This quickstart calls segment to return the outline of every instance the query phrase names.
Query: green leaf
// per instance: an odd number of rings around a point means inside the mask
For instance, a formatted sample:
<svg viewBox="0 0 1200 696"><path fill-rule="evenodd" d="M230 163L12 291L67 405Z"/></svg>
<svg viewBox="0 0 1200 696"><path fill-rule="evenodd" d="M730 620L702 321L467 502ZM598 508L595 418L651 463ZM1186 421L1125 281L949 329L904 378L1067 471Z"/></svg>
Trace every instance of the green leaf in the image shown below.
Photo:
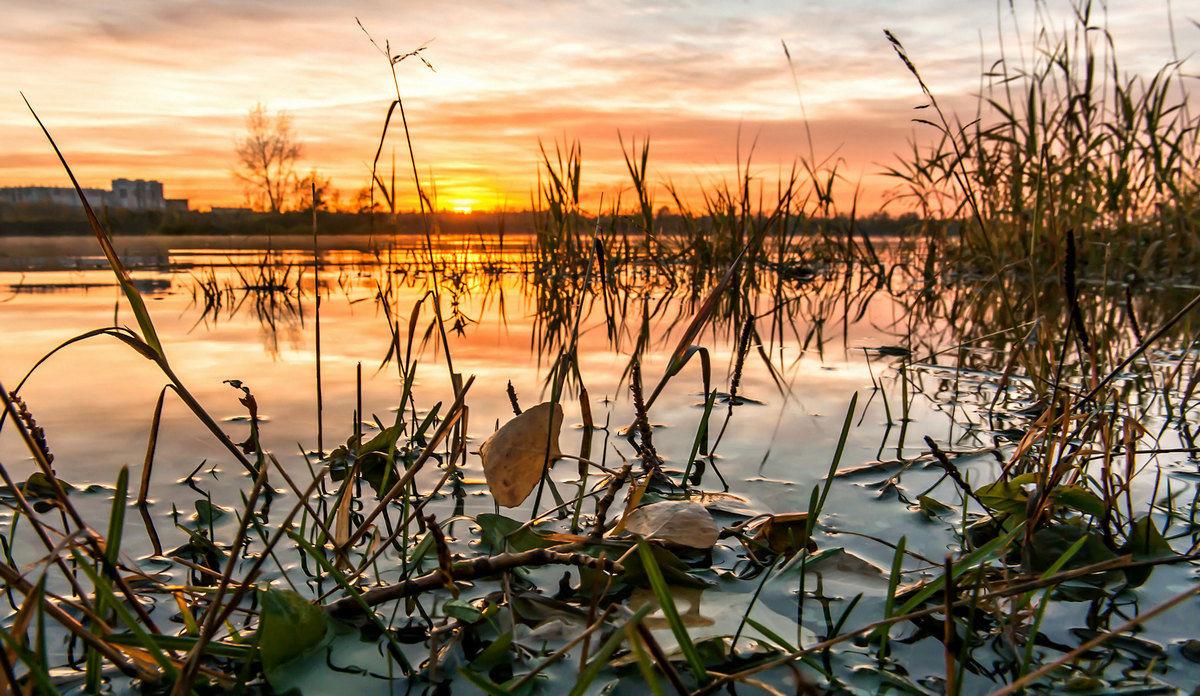
<svg viewBox="0 0 1200 696"><path fill-rule="evenodd" d="M284 665L318 646L326 635L329 620L323 611L293 591L271 588L262 593L262 611L259 632L260 652L264 670L269 682L279 674Z"/></svg>
<svg viewBox="0 0 1200 696"><path fill-rule="evenodd" d="M1053 489L1050 493L1050 497L1055 503L1095 517L1101 517L1105 514L1106 508L1104 501L1083 486L1061 486Z"/></svg>
<svg viewBox="0 0 1200 696"><path fill-rule="evenodd" d="M1018 516L1024 516L1028 495L1022 487L1023 485L1036 482L1036 474L1025 474L1006 481L1000 481L977 488L976 493L982 503L991 510Z"/></svg>
<svg viewBox="0 0 1200 696"><path fill-rule="evenodd" d="M208 526L218 521L227 514L227 510L204 499L195 500L195 506L198 523L202 526Z"/></svg>
<svg viewBox="0 0 1200 696"><path fill-rule="evenodd" d="M1171 546L1157 529L1152 520L1147 516L1136 520L1129 534L1127 541L1121 548L1122 553L1131 554L1134 560L1148 560L1173 556L1175 553ZM1154 568L1152 566L1125 569L1125 574L1127 581L1131 587L1137 587L1145 583Z"/></svg>
<svg viewBox="0 0 1200 696"><path fill-rule="evenodd" d="M464 621L474 623L482 618L482 612L468 602L460 599L452 599L445 602L443 606L443 611L446 616Z"/></svg>
<svg viewBox="0 0 1200 696"><path fill-rule="evenodd" d="M1081 547L1063 567L1069 569L1101 562L1115 557L1098 534L1086 531L1081 527L1068 523L1059 523L1037 529L1033 534L1030 542L1022 550L1023 563L1030 572L1042 573L1051 567L1081 539L1086 539Z"/></svg>
<svg viewBox="0 0 1200 696"><path fill-rule="evenodd" d="M512 642L512 632L505 632L499 636L471 662L471 666L476 669L488 670L509 659L509 653Z"/></svg>
<svg viewBox="0 0 1200 696"><path fill-rule="evenodd" d="M953 512L953 508L927 495L919 495L918 502L921 512L930 517L936 517Z"/></svg>
<svg viewBox="0 0 1200 696"><path fill-rule="evenodd" d="M650 552L660 572L669 584L677 586L701 589L711 587L712 583L691 574L687 565L668 549L657 545L649 545ZM626 586L643 587L647 584L647 571L641 555L631 554L623 560L624 572L616 578L616 582ZM593 590L593 582L599 582L601 587L607 586L609 581L606 574L590 569L580 568L581 591L588 593ZM583 553L598 557L601 551L608 550L607 557L612 558L621 556L625 549L619 547L615 549L609 545L597 545L581 549Z"/></svg>
<svg viewBox="0 0 1200 696"><path fill-rule="evenodd" d="M522 552L538 548L547 548L560 543L546 539L516 520L495 513L483 513L476 516L475 521L480 527L480 538L496 552Z"/></svg>
<svg viewBox="0 0 1200 696"><path fill-rule="evenodd" d="M659 604L664 616L682 651L697 678L702 684L707 682L709 678L703 661L684 625L672 598L669 588L660 570L649 545L645 540L638 538L637 543L638 555L643 563L650 586Z"/></svg>

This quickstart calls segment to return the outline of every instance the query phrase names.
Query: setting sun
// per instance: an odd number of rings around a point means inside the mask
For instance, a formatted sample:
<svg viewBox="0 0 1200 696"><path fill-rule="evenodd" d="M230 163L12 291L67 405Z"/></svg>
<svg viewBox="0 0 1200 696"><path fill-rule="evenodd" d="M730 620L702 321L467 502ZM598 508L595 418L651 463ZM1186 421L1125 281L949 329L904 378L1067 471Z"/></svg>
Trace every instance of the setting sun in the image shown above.
<svg viewBox="0 0 1200 696"><path fill-rule="evenodd" d="M66 186L60 168L17 93L22 90L61 145L84 187L98 187L118 178L160 180L168 197L189 199L193 208L247 205L244 184L233 176L235 140L245 135L245 114L258 103L290 115L303 151L295 172L326 177L345 203L370 190L372 157L378 157L380 179L395 186L397 209L417 209L414 169L423 184L475 200L435 204L458 212L529 209L546 174L543 150L555 161L556 145L581 145L580 201L588 209L630 199L625 143L650 141L648 176L656 206L672 202L666 184L690 202L714 182L737 180L742 169L770 187L801 160L831 169L847 184L833 191L842 210L858 192L860 211L877 208L894 180L883 173L899 153L934 140L935 132L912 121L923 94L882 35L885 27L901 38L940 103L969 110L979 85L974 65L997 57L1000 35L1031 25L1036 14L1070 14L1068 2L998 10L990 3L932 2L920 13L901 3L741 7L705 1L683 14L660 2L636 7L568 5L495 9L490 3L406 6L402 18L388 4L168 3L133 0L119 9L75 5L65 22L57 6L21 1L7 8L0 59L9 68L0 78L5 99L0 107L0 186ZM1168 20L1131 2L1113 2L1104 11L1128 57L1121 68L1140 74L1174 56L1159 38ZM398 89L406 120L394 113L381 148L379 134ZM1200 0L1179 0L1174 7L1179 18L1196 14ZM404 58L391 65L370 40Z"/></svg>
<svg viewBox="0 0 1200 696"><path fill-rule="evenodd" d="M449 201L448 200L450 209L453 212L463 214L470 214L479 202L474 199L453 199Z"/></svg>

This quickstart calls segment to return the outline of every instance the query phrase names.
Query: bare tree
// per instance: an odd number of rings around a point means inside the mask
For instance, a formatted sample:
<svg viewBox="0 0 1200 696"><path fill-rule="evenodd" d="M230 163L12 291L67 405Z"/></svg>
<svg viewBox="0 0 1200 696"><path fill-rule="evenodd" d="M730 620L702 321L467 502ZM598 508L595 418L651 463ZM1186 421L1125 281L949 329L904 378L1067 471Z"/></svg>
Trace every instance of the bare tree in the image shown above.
<svg viewBox="0 0 1200 696"><path fill-rule="evenodd" d="M235 150L237 158L236 176L247 184L246 197L253 207L277 213L283 208L286 196L294 190L296 177L294 168L303 151L302 145L293 131L291 115L284 111L271 116L262 103L258 103L246 116L246 138L235 140Z"/></svg>
<svg viewBox="0 0 1200 696"><path fill-rule="evenodd" d="M296 186L296 191L298 196L296 210L311 211L314 207L319 211L337 210L340 203L340 193L333 188L331 179L321 174L315 167L305 176L299 180Z"/></svg>

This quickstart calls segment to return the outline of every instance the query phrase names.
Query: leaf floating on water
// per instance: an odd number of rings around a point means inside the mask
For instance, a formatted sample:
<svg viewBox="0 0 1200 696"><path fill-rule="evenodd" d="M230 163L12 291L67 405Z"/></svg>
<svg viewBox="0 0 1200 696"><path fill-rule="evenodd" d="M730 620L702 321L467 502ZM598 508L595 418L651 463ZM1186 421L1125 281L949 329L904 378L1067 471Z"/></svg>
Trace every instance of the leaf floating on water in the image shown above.
<svg viewBox="0 0 1200 696"><path fill-rule="evenodd" d="M1120 550L1124 554L1131 554L1135 560L1145 560L1172 557L1175 552L1149 517L1141 517L1135 521L1131 529L1127 540ZM1130 587L1138 587L1145 583L1153 570L1152 565L1125 569L1125 575Z"/></svg>
<svg viewBox="0 0 1200 696"><path fill-rule="evenodd" d="M802 548L811 551L816 551L816 545L808 536L808 528L809 512L771 515L758 529L753 540L770 548L773 552L787 556L791 556Z"/></svg>
<svg viewBox="0 0 1200 696"><path fill-rule="evenodd" d="M718 539L719 530L711 515L703 505L690 500L658 502L635 509L626 518L624 529L650 540L701 549L711 549Z"/></svg>
<svg viewBox="0 0 1200 696"><path fill-rule="evenodd" d="M298 594L289 590L269 589L261 595L263 605L260 629L260 648L263 667L269 683L286 672L284 668L287 663L300 657L320 644L327 631L327 619L324 613Z"/></svg>
<svg viewBox="0 0 1200 696"><path fill-rule="evenodd" d="M898 346L886 345L871 348L864 349L881 356L890 357L908 357L913 354L910 349Z"/></svg>
<svg viewBox="0 0 1200 696"><path fill-rule="evenodd" d="M527 410L506 423L481 446L479 451L488 487L498 504L505 507L516 507L522 503L541 479L546 464L561 455L558 442L563 416L562 406L549 402L544 402Z"/></svg>
<svg viewBox="0 0 1200 696"><path fill-rule="evenodd" d="M918 498L918 509L929 518L935 518L955 511L953 508L927 495L920 495Z"/></svg>

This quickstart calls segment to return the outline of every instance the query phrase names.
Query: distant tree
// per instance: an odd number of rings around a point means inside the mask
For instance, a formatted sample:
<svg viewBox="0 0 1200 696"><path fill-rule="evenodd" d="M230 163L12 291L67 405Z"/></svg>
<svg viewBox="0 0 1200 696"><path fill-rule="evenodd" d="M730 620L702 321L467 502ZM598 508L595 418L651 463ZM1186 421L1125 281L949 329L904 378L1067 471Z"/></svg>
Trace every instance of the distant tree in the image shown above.
<svg viewBox="0 0 1200 696"><path fill-rule="evenodd" d="M364 187L356 192L354 199L353 210L358 213L368 213L381 212L383 209L381 204L377 201L372 201L372 187Z"/></svg>
<svg viewBox="0 0 1200 696"><path fill-rule="evenodd" d="M257 209L278 212L283 208L286 196L295 188L296 176L293 168L303 153L303 147L293 130L291 114L281 111L271 116L262 103L258 103L246 116L246 137L235 141L235 151L237 158L236 176L246 183L246 194L248 202Z"/></svg>
<svg viewBox="0 0 1200 696"><path fill-rule="evenodd" d="M298 198L297 210L310 211L315 207L319 211L337 210L340 197L338 190L334 189L330 178L322 176L318 170L313 169L296 183L296 191Z"/></svg>

